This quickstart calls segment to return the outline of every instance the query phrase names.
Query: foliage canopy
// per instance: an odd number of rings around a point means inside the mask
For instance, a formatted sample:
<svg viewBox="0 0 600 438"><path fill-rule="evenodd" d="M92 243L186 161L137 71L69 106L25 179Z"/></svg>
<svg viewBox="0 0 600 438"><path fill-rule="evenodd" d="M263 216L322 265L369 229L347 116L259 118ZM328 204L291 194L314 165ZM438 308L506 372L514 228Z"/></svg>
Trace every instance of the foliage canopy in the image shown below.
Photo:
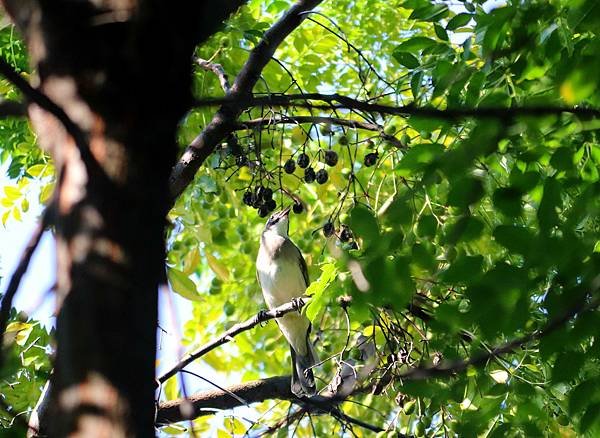
<svg viewBox="0 0 600 438"><path fill-rule="evenodd" d="M171 289L189 301L193 316L185 325L182 342L191 350L216 337L234 323L250 317L264 306L253 268L260 235L272 197L276 206L301 205L292 220L291 237L304 253L310 270L312 300L304 310L312 321L317 349L324 362L315 373L327 385L345 363L369 367L357 345L366 337L376 344L376 367L341 408L345 414L384 429L417 436L518 436L600 434L600 316L597 309L600 282L600 145L598 141L600 8L593 0L481 2L343 0L322 3L282 44L254 89L255 95L281 98L278 105L251 105L241 116L234 132L209 158L169 214L167 271ZM51 190L53 168L24 121L0 120L1 158L15 184L2 188L2 222L20 220L33 190L46 202ZM0 426L8 427L14 414L32 408L51 366L45 352L50 338L33 320L22 324L14 314L9 344L13 360L1 370L0 393L11 412L0 412ZM202 357L202 361L231 384L288 373L288 349L274 322L240 334L233 342ZM197 57L219 64L231 76L239 72L250 51L290 2L252 0L232 17L221 31L197 49ZM269 400L251 407L259 420L255 425L229 411L193 421L198 434L218 431L219 436L253 434L271 425L304 436L346 432L362 436L368 431L327 416L304 416L288 425L289 401ZM215 110L204 102L225 94L217 75L195 64L193 88L199 105L181 121L178 142L185 147L210 122ZM23 46L9 25L0 31L0 55L22 72L28 71ZM310 169L327 172L320 182L308 182L300 154L308 154ZM399 111L354 106L341 98L326 99L333 93L371 104L403 109ZM175 378L168 380L162 395L167 398L182 396ZM19 97L5 79L0 86L6 100ZM188 433L173 424L162 429L164 434ZM517 341L497 355L492 351ZM333 236L323 232L333 223Z"/></svg>

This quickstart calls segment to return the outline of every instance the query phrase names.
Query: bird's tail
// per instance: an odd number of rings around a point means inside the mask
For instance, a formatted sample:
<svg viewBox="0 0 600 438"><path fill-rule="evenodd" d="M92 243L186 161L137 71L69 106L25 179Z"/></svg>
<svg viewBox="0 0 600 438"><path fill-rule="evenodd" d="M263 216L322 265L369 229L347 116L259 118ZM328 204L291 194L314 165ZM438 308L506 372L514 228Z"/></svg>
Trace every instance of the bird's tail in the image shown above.
<svg viewBox="0 0 600 438"><path fill-rule="evenodd" d="M316 387L312 368L318 361L318 359L309 340L307 334L307 355L301 355L296 352L293 347L290 346L292 363L292 368L291 391L298 397L310 397L316 395Z"/></svg>

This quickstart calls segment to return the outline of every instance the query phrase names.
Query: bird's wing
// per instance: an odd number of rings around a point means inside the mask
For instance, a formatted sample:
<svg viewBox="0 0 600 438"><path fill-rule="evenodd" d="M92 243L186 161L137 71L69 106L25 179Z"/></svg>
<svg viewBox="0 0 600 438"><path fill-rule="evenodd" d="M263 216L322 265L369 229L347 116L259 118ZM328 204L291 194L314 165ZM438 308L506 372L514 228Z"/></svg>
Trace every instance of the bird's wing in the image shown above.
<svg viewBox="0 0 600 438"><path fill-rule="evenodd" d="M296 258L300 267L304 281L307 288L310 283L308 272L307 265L300 251L296 245L290 240L287 238L284 244L285 250L291 252Z"/></svg>
<svg viewBox="0 0 600 438"><path fill-rule="evenodd" d="M262 286L260 280L260 276L257 268L256 271L256 276L259 287L262 289Z"/></svg>

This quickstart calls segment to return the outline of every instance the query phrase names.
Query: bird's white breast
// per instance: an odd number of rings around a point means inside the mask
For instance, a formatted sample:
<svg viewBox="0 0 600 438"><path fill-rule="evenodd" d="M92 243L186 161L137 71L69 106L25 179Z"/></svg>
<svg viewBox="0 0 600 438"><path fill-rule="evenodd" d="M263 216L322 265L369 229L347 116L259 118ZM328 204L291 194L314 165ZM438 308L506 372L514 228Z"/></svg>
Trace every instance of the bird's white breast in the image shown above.
<svg viewBox="0 0 600 438"><path fill-rule="evenodd" d="M302 271L296 259L283 256L275 257L269 256L269 249L261 245L257 259L257 274L259 278L265 300L269 308L276 307L290 301L294 298L300 297L304 294L306 287Z"/></svg>

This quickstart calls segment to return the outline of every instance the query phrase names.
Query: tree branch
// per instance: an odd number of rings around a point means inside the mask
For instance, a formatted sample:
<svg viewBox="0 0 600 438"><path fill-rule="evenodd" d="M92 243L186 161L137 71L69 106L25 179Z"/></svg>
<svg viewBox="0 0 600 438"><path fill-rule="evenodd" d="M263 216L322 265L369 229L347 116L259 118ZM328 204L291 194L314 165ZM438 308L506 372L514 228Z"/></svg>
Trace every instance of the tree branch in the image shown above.
<svg viewBox="0 0 600 438"><path fill-rule="evenodd" d="M246 404L237 398L231 397L231 392L248 403L255 403L270 399L278 399L291 400L295 398L290 389L290 376L278 376L230 386L222 390L209 390L200 392L190 396L186 399L180 399L164 402L159 405L156 421L156 425L163 425L214 414L214 410L227 410ZM183 403L192 403L192 417L186 418L180 410Z"/></svg>
<svg viewBox="0 0 600 438"><path fill-rule="evenodd" d="M408 370L397 377L404 379L420 380L432 377L451 375L464 370L469 366L485 364L489 359L510 352L533 341L538 340L558 329L575 316L580 313L598 308L600 305L600 297L597 297L588 302L583 300L563 314L551 320L541 329L495 347L486 352L468 359L446 363L443 362L436 366L428 367L419 367Z"/></svg>
<svg viewBox="0 0 600 438"><path fill-rule="evenodd" d="M386 134L382 126L374 123L363 122L361 121L336 117L316 116L283 116L279 118L262 118L240 121L234 126L234 130L242 130L260 128L264 126L271 126L281 124L301 124L305 123L318 124L332 124L342 126L346 126L355 129L359 129L378 132L382 138L389 141L397 147L402 148L404 147L400 141L392 135Z"/></svg>
<svg viewBox="0 0 600 438"><path fill-rule="evenodd" d="M225 93L229 93L231 87L227 73L224 71L223 67L219 64L208 61L201 58L197 58L196 61L200 68L204 69L204 70L213 72L217 77L221 86Z"/></svg>
<svg viewBox="0 0 600 438"><path fill-rule="evenodd" d="M41 91L33 87L3 59L0 59L0 73L18 89L22 92L26 99L42 108L51 114L59 120L65 129L73 139L79 151L82 160L90 176L94 176L102 180L107 181L106 174L90 151L88 144L87 137L77 124L71 120L64 110Z"/></svg>
<svg viewBox="0 0 600 438"><path fill-rule="evenodd" d="M532 116L536 117L569 113L583 117L600 117L600 109L595 108L538 106L501 108L496 107L490 108L483 107L479 108L458 108L440 109L424 107L417 107L413 105L399 106L372 103L337 94L305 93L306 94L257 96L245 98L236 102L245 109L256 106L269 106L292 107L327 110L344 109L362 111L367 113L393 115L405 117L411 115L425 116L447 120L454 120L468 117L505 119L520 116ZM212 98L196 100L196 106L207 106L226 105L231 99L227 96L223 98ZM321 101L327 104L316 104L308 101Z"/></svg>
<svg viewBox="0 0 600 438"><path fill-rule="evenodd" d="M183 403L192 402L195 416L210 415L215 410L231 409L248 403L260 402L269 399L293 400L309 409L325 411L336 417L336 404L344 400L333 393L328 393L307 399L298 399L291 394L288 376L283 377L274 377L231 386L220 390L203 391L191 396L187 400L181 399L161 403L158 410L157 424L164 424L185 420L180 408ZM466 360L448 363L443 363L437 366L413 368L397 376L400 379L413 379L417 380L435 377L449 376L465 370L468 366L484 364L493 357L508 353L521 346L540 339L554 331L578 314L598 308L600 304L600 296L587 301L583 300L564 314L549 321L542 329L496 347L484 354L478 355ZM375 430L376 426L365 424L340 417L340 419L365 427L370 430ZM235 398L231 393L244 399Z"/></svg>
<svg viewBox="0 0 600 438"><path fill-rule="evenodd" d="M48 207L44 212L21 256L19 263L17 267L12 275L5 294L1 297L0 312L0 369L2 368L3 360L1 348L3 344L2 340L6 329L13 300L17 292L22 279L27 270L33 255L39 243L47 225L50 216Z"/></svg>
<svg viewBox="0 0 600 438"><path fill-rule="evenodd" d="M280 317L293 311L299 311L310 300L304 299L299 302L291 302L287 303L268 311L262 311L243 322L236 324L217 338L209 342L190 354L171 369L158 378L159 383L163 383L168 379L176 374L190 363L218 347L231 341L237 335L250 329L263 322Z"/></svg>
<svg viewBox="0 0 600 438"><path fill-rule="evenodd" d="M235 121L243 108L237 101L251 95L254 86L258 80L263 69L271 59L276 49L290 33L300 25L305 18L302 14L318 5L323 0L299 0L275 23L265 32L263 37L250 53L248 59L237 76L230 90L226 95L227 103L223 104L211 121L197 137L190 144L171 173L170 181L171 199L175 200L193 180L197 170L204 161L212 152L218 143L224 139L233 129Z"/></svg>

